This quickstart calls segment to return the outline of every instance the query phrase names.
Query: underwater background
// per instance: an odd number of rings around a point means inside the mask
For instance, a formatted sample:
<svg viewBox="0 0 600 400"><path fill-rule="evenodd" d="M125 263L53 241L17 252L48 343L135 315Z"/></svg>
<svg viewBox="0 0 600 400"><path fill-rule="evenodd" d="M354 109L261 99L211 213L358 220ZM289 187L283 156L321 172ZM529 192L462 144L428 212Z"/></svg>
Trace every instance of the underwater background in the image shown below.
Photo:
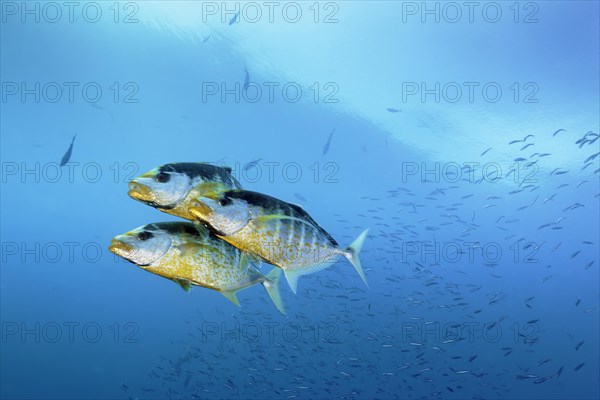
<svg viewBox="0 0 600 400"><path fill-rule="evenodd" d="M518 398L599 399L599 164L599 3L594 1L474 2L335 1L243 2L150 1L146 2L1 2L0 38L1 100L1 318L0 397L4 399L211 399L227 398L304 399ZM178 161L202 161L231 166L241 185L300 205L343 246L351 243L365 227L371 230L360 256L370 285L366 287L347 260L299 280L297 296L280 283L287 315L279 314L262 289L254 286L239 293L240 309L212 290L197 288L187 293L170 281L145 272L108 252L111 237L147 223L177 219L127 197L127 181L157 166ZM59 166L75 135L69 162Z"/></svg>

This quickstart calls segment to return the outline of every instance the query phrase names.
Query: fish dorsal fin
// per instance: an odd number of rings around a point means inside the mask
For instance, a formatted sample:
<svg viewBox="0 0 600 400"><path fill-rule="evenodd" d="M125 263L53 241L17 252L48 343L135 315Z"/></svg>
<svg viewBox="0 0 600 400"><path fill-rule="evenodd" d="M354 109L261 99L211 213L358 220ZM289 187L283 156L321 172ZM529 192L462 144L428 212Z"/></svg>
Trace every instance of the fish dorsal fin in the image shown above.
<svg viewBox="0 0 600 400"><path fill-rule="evenodd" d="M303 214L306 214L306 212L300 205L293 203L287 203L297 212L298 212L304 216Z"/></svg>
<svg viewBox="0 0 600 400"><path fill-rule="evenodd" d="M220 291L220 293L233 303L239 307L240 305L240 304L236 296L236 292L234 291Z"/></svg>
<svg viewBox="0 0 600 400"><path fill-rule="evenodd" d="M189 292L191 289L191 283L189 280L180 278L173 278L173 281L179 285L184 291Z"/></svg>

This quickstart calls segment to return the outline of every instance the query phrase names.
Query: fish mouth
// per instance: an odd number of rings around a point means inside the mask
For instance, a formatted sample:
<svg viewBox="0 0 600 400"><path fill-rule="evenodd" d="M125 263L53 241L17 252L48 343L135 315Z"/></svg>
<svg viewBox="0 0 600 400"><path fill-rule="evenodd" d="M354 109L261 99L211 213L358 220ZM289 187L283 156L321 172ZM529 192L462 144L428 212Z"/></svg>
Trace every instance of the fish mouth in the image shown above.
<svg viewBox="0 0 600 400"><path fill-rule="evenodd" d="M147 186L135 181L131 181L128 185L129 189L127 194L132 198L141 202L150 203L154 201L154 196L149 186Z"/></svg>
<svg viewBox="0 0 600 400"><path fill-rule="evenodd" d="M134 246L113 238L111 241L111 243L108 248L109 251L117 255L124 257L131 254L134 250Z"/></svg>

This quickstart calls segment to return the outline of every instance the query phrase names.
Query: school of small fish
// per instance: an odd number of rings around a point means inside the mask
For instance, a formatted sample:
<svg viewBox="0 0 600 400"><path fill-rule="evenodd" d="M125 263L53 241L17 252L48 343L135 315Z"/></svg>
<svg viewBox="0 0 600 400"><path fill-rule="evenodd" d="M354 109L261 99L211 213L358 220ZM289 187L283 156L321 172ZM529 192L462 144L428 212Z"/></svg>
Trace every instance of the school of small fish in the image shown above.
<svg viewBox="0 0 600 400"><path fill-rule="evenodd" d="M211 317L200 311L185 321L188 334L170 343L182 353L165 355L147 373L151 381L139 387L122 384L122 391L130 398L278 398L282 399L445 398L514 398L515 388L545 398L577 381L598 364L591 347L597 348L597 293L583 290L571 298L561 295L561 283L576 274L585 280L597 273L598 236L566 240L563 232L577 230L579 213L598 207L597 181L600 172L597 149L581 156L581 172L587 178L576 184L566 179L574 173L557 167L538 181L531 181L527 169L553 156L543 150L544 141L570 134L563 128L534 143L532 134L509 142L507 147L515 150L515 168L501 177L517 182L512 187L498 185L483 190L483 179L471 179L470 167L463 167L463 179L474 186L426 181L418 188L407 184L359 198L363 212L352 216L334 214L348 231L370 224L372 246L364 251L378 267L370 272L372 285L381 301L374 302L363 286L346 279L347 269L334 269L331 274L312 274L310 285L298 289L305 295L292 298L293 315L251 311L267 301L265 296L249 299L249 306L232 315L217 308ZM248 253L248 263L263 261L274 264L274 271L283 272L294 289L294 269L310 273L340 257L353 258L363 244L341 248L302 208L260 193L246 191L223 171L201 177L180 166L167 164L130 182L130 196L164 212L193 221L199 233L191 233L191 223L180 223L188 234L199 235L239 254ZM435 246L443 235L464 246L450 247L445 257L467 259L484 251L481 235L490 228L506 253L501 263L492 259L453 263L432 258L403 257L399 249L406 242ZM320 262L304 268L307 254L300 248L282 251L289 240L319 243ZM276 285L276 272L265 275L246 274L242 284L225 286L233 289L255 283ZM580 149L596 149L599 134L590 132L573 140ZM252 338L240 336L235 326L263 326L262 334ZM282 333L291 320L300 327L317 327L290 338ZM215 324L215 318L232 332L212 334L205 328ZM544 251L552 261L544 264L532 262ZM529 293L514 290L513 281L529 286ZM579 325L555 327L566 316ZM495 154L496 147L482 148L481 158ZM282 246L274 250L262 245L270 240ZM173 231L150 223L151 231ZM331 132L322 153L326 154L331 144ZM268 335L265 326L280 327ZM231 263L238 269L240 264L235 255ZM539 241L534 235L541 232L548 233ZM595 189L595 196L580 190ZM140 227L129 235L149 230Z"/></svg>

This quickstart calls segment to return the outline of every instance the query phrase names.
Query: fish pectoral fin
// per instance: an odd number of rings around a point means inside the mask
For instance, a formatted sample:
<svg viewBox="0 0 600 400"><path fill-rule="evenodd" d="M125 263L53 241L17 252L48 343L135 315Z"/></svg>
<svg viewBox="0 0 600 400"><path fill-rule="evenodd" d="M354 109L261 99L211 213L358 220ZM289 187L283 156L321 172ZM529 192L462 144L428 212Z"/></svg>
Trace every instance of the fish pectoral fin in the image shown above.
<svg viewBox="0 0 600 400"><path fill-rule="evenodd" d="M189 292L191 289L191 283L189 280L180 278L174 278L173 281L179 285L184 291Z"/></svg>
<svg viewBox="0 0 600 400"><path fill-rule="evenodd" d="M186 256L196 254L203 251L204 250L206 246L204 246L198 243L185 243L175 246L176 248L179 252L181 256Z"/></svg>
<svg viewBox="0 0 600 400"><path fill-rule="evenodd" d="M185 243L174 247L179 251L181 257L190 256L215 255L216 257L217 253L220 257L226 257L226 255L220 250L205 244L197 243Z"/></svg>
<svg viewBox="0 0 600 400"><path fill-rule="evenodd" d="M198 191L200 195L204 195L210 193L214 193L215 197L218 192L228 190L228 189L224 184L217 182L204 182L195 186L194 189Z"/></svg>
<svg viewBox="0 0 600 400"><path fill-rule="evenodd" d="M220 293L233 303L239 307L240 307L240 304L236 296L236 291L220 291Z"/></svg>
<svg viewBox="0 0 600 400"><path fill-rule="evenodd" d="M240 264L243 266L247 266L248 267L252 266L256 269L260 269L262 261L262 260L259 256L243 251L241 254L241 260Z"/></svg>

